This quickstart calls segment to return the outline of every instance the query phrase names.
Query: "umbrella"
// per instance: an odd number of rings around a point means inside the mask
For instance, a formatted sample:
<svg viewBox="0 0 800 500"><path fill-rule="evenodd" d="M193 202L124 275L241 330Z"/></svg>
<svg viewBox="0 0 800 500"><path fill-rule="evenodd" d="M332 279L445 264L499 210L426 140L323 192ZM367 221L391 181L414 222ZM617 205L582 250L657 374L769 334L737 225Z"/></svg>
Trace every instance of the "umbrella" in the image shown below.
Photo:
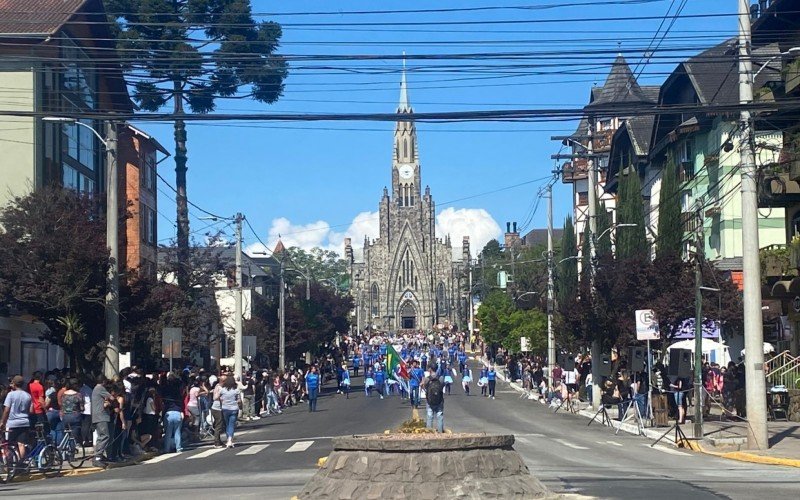
<svg viewBox="0 0 800 500"><path fill-rule="evenodd" d="M767 354L775 352L775 348L774 347L771 343L765 342L763 344L763 354ZM744 356L745 354L745 349L741 349L741 355Z"/></svg>

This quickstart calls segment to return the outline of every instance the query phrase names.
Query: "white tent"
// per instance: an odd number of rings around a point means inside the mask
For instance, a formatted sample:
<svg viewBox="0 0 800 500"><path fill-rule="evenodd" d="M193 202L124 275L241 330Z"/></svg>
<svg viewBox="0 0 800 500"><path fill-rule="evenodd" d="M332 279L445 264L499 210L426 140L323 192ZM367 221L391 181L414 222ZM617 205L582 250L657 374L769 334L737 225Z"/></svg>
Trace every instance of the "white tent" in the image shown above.
<svg viewBox="0 0 800 500"><path fill-rule="evenodd" d="M707 354L709 361L714 362L724 367L731 359L728 346L707 338L702 338L702 350L703 354ZM674 348L677 349L687 349L694 353L695 349L695 339L690 339L688 340L679 341L674 343L667 348L667 351Z"/></svg>
<svg viewBox="0 0 800 500"><path fill-rule="evenodd" d="M776 351L774 347L771 343L765 342L763 344L763 352L764 354L768 354ZM745 354L745 349L741 349L741 355L744 356Z"/></svg>

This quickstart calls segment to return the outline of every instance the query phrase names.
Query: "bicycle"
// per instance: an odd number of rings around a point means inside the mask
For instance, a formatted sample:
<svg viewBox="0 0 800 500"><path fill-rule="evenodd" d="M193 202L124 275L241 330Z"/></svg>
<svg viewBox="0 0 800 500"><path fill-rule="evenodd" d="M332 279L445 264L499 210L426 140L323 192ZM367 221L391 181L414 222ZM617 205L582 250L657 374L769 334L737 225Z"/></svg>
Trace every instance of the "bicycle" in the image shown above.
<svg viewBox="0 0 800 500"><path fill-rule="evenodd" d="M11 443L4 438L5 432L0 433L0 484L6 484L12 480L16 470L16 466L19 460L16 443Z"/></svg>
<svg viewBox="0 0 800 500"><path fill-rule="evenodd" d="M4 441L1 455L3 464L0 468L0 477L5 478L5 482L10 482L13 478L21 473L29 474L33 472L40 472L46 475L51 474L59 474L63 464L63 459L56 446L49 443L44 432L43 424L36 424L35 428L36 438L36 444L21 460L15 447Z"/></svg>
<svg viewBox="0 0 800 500"><path fill-rule="evenodd" d="M71 426L67 424L64 429L64 435L60 443L58 444L57 449L63 461L66 461L73 470L81 467L87 459L86 451L82 442L79 443L72 434Z"/></svg>

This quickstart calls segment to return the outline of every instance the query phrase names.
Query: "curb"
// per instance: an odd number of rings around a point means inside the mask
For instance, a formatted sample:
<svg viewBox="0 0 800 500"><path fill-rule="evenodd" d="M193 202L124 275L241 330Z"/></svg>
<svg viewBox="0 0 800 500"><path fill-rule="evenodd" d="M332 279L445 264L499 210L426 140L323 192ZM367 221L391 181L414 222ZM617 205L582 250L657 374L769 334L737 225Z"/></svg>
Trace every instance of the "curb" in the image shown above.
<svg viewBox="0 0 800 500"><path fill-rule="evenodd" d="M683 443L675 443L671 440L665 438L663 441L677 447L684 447L690 450L717 457L744 462L768 465L775 465L800 468L800 460L778 457L759 455L740 451L730 452L717 452L709 449L703 446L696 440L688 440ZM645 429L640 435L637 425L622 423L620 426L622 431L630 434L639 435L654 440L662 436L663 432L650 428ZM515 382L509 382L501 371L497 371L497 377L504 382L508 382L511 387L518 392L522 393L524 390L520 385ZM576 413L586 418L590 419L595 416L594 412L585 410L581 410ZM472 358L487 365L489 364L481 358L476 356ZM612 424L611 428L615 428Z"/></svg>

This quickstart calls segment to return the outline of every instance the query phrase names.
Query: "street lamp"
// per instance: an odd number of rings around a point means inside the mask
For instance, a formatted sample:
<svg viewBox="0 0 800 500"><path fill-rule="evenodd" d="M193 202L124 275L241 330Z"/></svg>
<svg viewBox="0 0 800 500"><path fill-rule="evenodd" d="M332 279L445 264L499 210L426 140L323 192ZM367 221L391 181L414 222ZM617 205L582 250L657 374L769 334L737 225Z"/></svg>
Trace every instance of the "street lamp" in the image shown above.
<svg viewBox="0 0 800 500"><path fill-rule="evenodd" d="M627 223L621 223L619 224L614 224L610 227L603 231L600 235L596 237L597 242L598 241L607 233L615 229L623 227L637 227L638 225L639 224Z"/></svg>
<svg viewBox="0 0 800 500"><path fill-rule="evenodd" d="M107 153L106 181L107 237L107 245L109 249L109 266L107 276L107 291L105 301L106 344L104 356L104 373L109 379L118 374L119 368L119 242L118 170L117 165L117 136L116 123L112 121L107 121L107 134L105 139L93 127L74 118L68 117L47 116L42 118L44 122L76 125L81 126L91 131L103 145Z"/></svg>
<svg viewBox="0 0 800 500"><path fill-rule="evenodd" d="M755 81L755 78L772 62L776 59L789 55L800 52L800 47L792 47L786 51L778 54L770 58L757 70L753 76L753 81Z"/></svg>

